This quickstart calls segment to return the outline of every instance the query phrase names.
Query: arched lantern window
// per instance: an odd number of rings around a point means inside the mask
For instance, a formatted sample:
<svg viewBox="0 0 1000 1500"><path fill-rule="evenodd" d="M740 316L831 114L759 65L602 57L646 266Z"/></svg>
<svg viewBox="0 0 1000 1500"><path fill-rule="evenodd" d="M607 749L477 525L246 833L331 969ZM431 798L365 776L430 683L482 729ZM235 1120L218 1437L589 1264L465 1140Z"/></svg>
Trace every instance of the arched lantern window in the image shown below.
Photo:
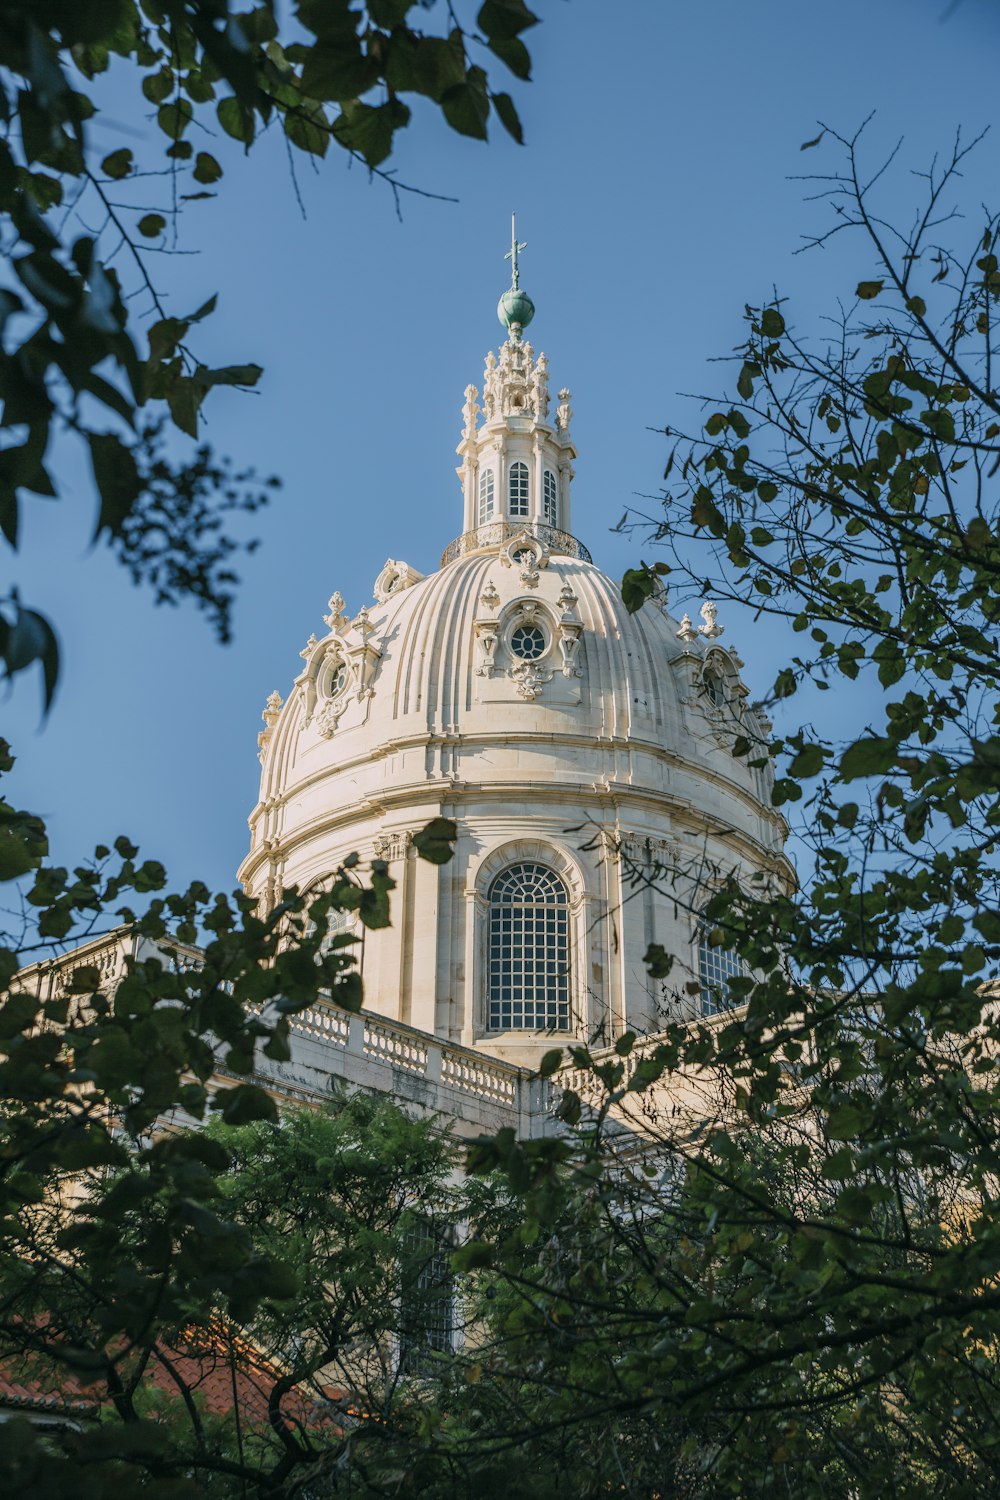
<svg viewBox="0 0 1000 1500"><path fill-rule="evenodd" d="M478 492L478 524L483 525L493 516L494 510L495 490L494 471L490 468L480 470Z"/></svg>
<svg viewBox="0 0 1000 1500"><path fill-rule="evenodd" d="M556 476L552 470L545 470L543 478L543 519L546 524L557 527L559 523L558 512L558 490Z"/></svg>
<svg viewBox="0 0 1000 1500"><path fill-rule="evenodd" d="M511 518L527 518L529 514L529 477L528 466L522 461L515 461L510 468L508 478L508 513Z"/></svg>
<svg viewBox="0 0 1000 1500"><path fill-rule="evenodd" d="M491 1030L564 1030L569 1028L569 898L565 884L555 872L540 863L524 862L506 868L494 879L489 892L488 1024Z"/></svg>

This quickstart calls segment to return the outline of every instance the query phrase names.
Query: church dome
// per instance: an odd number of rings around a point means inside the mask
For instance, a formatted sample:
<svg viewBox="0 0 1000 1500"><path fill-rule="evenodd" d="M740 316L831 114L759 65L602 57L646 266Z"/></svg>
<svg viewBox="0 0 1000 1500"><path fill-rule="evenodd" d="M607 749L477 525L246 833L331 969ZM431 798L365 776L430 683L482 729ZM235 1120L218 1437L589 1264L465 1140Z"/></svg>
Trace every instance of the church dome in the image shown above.
<svg viewBox="0 0 1000 1500"><path fill-rule="evenodd" d="M769 726L747 706L738 657L725 647L713 604L703 605L701 626L673 619L661 599L629 615L619 590L571 534L572 414L565 388L551 421L546 358L514 336L486 364L483 392L467 387L459 454L465 528L430 576L390 558L375 582L372 600L350 615L339 592L330 598L323 636L311 636L287 701L273 693L263 714L261 795L251 818L252 848L240 871L246 890L267 906L289 885L320 886L350 853L387 861L396 884L391 929L364 934L365 1006L425 1031L530 1065L559 1038L612 1041L625 1028L655 1032L679 1006L698 1009L699 908L714 883L731 871L760 871L784 881L783 820L770 806L770 772L732 754L736 735L764 738ZM410 836L439 814L458 824L455 858L439 868L416 858ZM650 978L641 960L654 940L676 956L669 988Z"/></svg>

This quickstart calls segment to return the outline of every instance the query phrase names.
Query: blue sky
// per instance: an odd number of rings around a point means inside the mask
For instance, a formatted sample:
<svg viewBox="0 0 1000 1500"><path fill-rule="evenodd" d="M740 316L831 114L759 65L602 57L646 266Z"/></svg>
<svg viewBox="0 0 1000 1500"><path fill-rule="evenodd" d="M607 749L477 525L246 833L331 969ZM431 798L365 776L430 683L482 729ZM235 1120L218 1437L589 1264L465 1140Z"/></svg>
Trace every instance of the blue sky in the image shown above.
<svg viewBox="0 0 1000 1500"><path fill-rule="evenodd" d="M795 174L833 165L829 143L801 155L819 120L850 133L873 108L872 158L904 135L901 165L887 199L904 217L920 186L906 174L949 145L958 126L971 135L994 122L1000 14L991 0L842 0L835 8L781 0L676 4L668 0L535 0L545 22L530 35L535 81L514 87L528 143L519 149L497 129L488 146L455 137L427 110L418 110L393 163L403 181L458 201L405 197L401 224L388 191L335 153L317 169L297 158L298 204L282 142L268 138L245 160L231 142L216 143L227 170L217 200L188 205L180 245L194 254L156 260L173 311L184 314L218 290L219 306L198 347L208 362L258 361L266 369L257 394L217 393L209 404L206 437L239 465L282 476L284 491L250 527L263 544L244 566L232 646L220 648L193 609L156 610L104 553L88 549L95 511L86 476L67 460L60 504L30 500L17 576L24 598L57 619L64 649L64 680L49 721L40 728L36 686L22 681L4 705L4 731L21 758L7 795L47 817L55 858L70 863L121 831L167 863L174 884L196 877L231 888L257 791L256 735L266 694L290 688L307 634L320 631L328 595L340 588L352 612L366 602L387 555L429 572L462 524L454 451L465 384L481 381L483 354L501 338L494 305L506 283L510 209L526 242L521 279L537 305L532 342L548 353L554 384L572 387L578 450L573 529L614 577L649 548L608 531L635 496L657 491L666 447L654 429L698 421L683 393L719 388L725 372L709 364L740 340L743 304L784 292L800 327L813 326L872 267L848 247L795 256L803 235L827 222ZM776 627L733 620L727 639L744 657L752 690L766 689L788 644ZM118 89L97 139L102 153L154 130L144 101ZM981 146L970 168L976 199L997 199L997 135Z"/></svg>

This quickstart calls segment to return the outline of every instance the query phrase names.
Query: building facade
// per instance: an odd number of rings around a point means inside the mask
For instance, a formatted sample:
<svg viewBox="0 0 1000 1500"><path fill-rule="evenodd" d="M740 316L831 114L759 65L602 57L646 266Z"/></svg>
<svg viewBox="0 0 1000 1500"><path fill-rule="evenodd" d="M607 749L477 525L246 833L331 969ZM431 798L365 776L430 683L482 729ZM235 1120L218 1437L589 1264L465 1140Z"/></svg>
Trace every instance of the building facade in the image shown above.
<svg viewBox="0 0 1000 1500"><path fill-rule="evenodd" d="M572 487L577 456L569 389L551 392L548 361L524 336L535 309L519 284L515 243L513 282L497 309L507 335L498 354L488 353L481 388L466 387L458 455L460 533L427 577L402 560L388 559L366 601L331 595L321 635L310 636L286 698L273 692L263 713L261 795L250 817L251 846L238 874L247 892L267 908L287 886L321 889L349 854L386 861L395 882L391 928L364 934L362 961L366 1011L403 1033L516 1068L533 1069L546 1050L565 1041L609 1047L626 1028L649 1036L670 1020L711 1010L729 971L727 954L706 944L697 915L714 882L733 872L786 882L785 823L770 805L770 772L731 754L736 735L765 738L770 726L754 713L711 601L702 605L700 623L670 617L664 597L629 615L618 584L601 572L573 531ZM456 821L455 859L440 867L417 858L411 835L437 815ZM650 979L642 959L654 940L676 959L669 989Z"/></svg>

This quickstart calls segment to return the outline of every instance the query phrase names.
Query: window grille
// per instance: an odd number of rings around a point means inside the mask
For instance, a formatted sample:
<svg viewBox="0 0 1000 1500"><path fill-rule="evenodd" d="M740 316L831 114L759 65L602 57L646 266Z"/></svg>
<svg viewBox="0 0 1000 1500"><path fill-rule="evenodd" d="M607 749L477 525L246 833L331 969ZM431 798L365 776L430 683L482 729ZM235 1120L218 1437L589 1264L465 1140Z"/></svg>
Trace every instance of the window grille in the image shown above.
<svg viewBox="0 0 1000 1500"><path fill-rule="evenodd" d="M701 1012L703 1016L711 1016L730 1006L729 986L731 979L745 975L746 968L742 960L732 947L712 943L711 935L715 928L707 918L699 920L698 935L698 948Z"/></svg>
<svg viewBox="0 0 1000 1500"><path fill-rule="evenodd" d="M432 1373L436 1362L433 1356L451 1353L455 1347L455 1291L446 1234L429 1219L418 1217L404 1234L400 1267L400 1306L399 1347L400 1369L404 1374L417 1375Z"/></svg>
<svg viewBox="0 0 1000 1500"><path fill-rule="evenodd" d="M529 476L527 464L517 460L510 468L508 479L508 510L511 518L527 518L529 514Z"/></svg>
<svg viewBox="0 0 1000 1500"><path fill-rule="evenodd" d="M488 1019L490 1029L569 1029L569 901L565 883L552 871L537 863L521 863L500 873L490 887Z"/></svg>
<svg viewBox="0 0 1000 1500"><path fill-rule="evenodd" d="M331 951L333 939L340 934L353 933L356 925L356 912L349 910L331 909L327 914L325 920L325 930L319 951L322 955ZM316 930L316 923L310 917L306 923L304 931L306 937L312 937Z"/></svg>
<svg viewBox="0 0 1000 1500"><path fill-rule="evenodd" d="M543 480L543 518L545 523L554 527L558 526L558 494L556 477L552 470L545 470Z"/></svg>
<svg viewBox="0 0 1000 1500"><path fill-rule="evenodd" d="M480 470L478 496L478 524L483 525L492 517L494 510L494 474L491 468Z"/></svg>
<svg viewBox="0 0 1000 1500"><path fill-rule="evenodd" d="M538 626L518 626L511 635L511 648L512 654L525 661L531 661L539 659L544 653L546 642L544 632Z"/></svg>
<svg viewBox="0 0 1000 1500"><path fill-rule="evenodd" d="M342 693L347 685L348 675L348 670L345 662L339 662L333 666L329 683L328 693L331 698L335 698Z"/></svg>
<svg viewBox="0 0 1000 1500"><path fill-rule="evenodd" d="M332 910L327 914L326 925L326 931L319 950L324 954L332 950L332 941L336 936L353 932L356 920L356 913L348 910Z"/></svg>

